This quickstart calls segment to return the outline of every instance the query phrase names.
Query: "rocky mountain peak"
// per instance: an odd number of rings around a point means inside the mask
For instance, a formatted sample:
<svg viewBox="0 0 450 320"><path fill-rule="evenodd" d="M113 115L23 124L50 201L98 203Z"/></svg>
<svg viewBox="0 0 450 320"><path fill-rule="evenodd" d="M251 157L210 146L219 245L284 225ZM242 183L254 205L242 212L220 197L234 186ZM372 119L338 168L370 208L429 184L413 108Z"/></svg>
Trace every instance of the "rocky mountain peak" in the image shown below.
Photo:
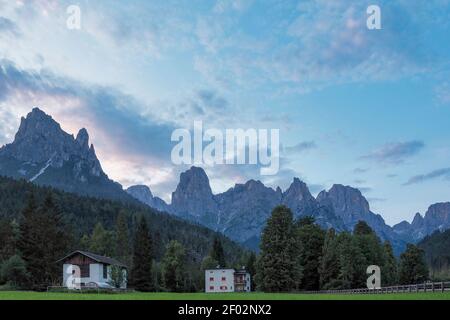
<svg viewBox="0 0 450 320"><path fill-rule="evenodd" d="M157 197L154 197L149 187L145 185L136 185L128 188L126 192L134 198L147 205L151 207L160 211L171 212L169 206L161 199Z"/></svg>
<svg viewBox="0 0 450 320"><path fill-rule="evenodd" d="M38 108L37 107L32 109L31 113L28 113L26 117L22 117L18 132L16 133L15 140L19 141L31 136L41 135L45 137L57 136L63 133L63 132L60 126L52 117L48 115Z"/></svg>
<svg viewBox="0 0 450 320"><path fill-rule="evenodd" d="M153 195L149 187L145 185L136 185L128 188L126 191L134 196L139 200L145 203L149 199L153 199Z"/></svg>
<svg viewBox="0 0 450 320"><path fill-rule="evenodd" d="M369 204L365 197L361 193L359 190L350 186L346 186L339 184L334 184L329 191L322 191L317 197L317 201L324 206L331 206L337 216L340 217L347 227L351 229L359 220L363 220L369 223L375 230L378 224L381 228L385 226L383 219L370 211Z"/></svg>
<svg viewBox="0 0 450 320"><path fill-rule="evenodd" d="M411 224L412 226L417 227L421 227L423 225L424 219L420 213L416 213Z"/></svg>
<svg viewBox="0 0 450 320"><path fill-rule="evenodd" d="M89 149L89 135L86 129L84 128L83 128L79 130L79 131L76 138L76 141L80 146L83 150L85 150ZM93 145L91 145L91 148L93 148Z"/></svg>
<svg viewBox="0 0 450 320"><path fill-rule="evenodd" d="M202 168L193 166L188 170L180 174L180 181L176 189L172 194L172 209L179 214L183 215L186 213L190 213L196 217L203 216L209 213L215 213L217 210L217 206L215 202L206 172Z"/></svg>
<svg viewBox="0 0 450 320"><path fill-rule="evenodd" d="M196 185L210 189L209 184L209 179L206 174L206 173L203 168L192 166L190 169L180 174L180 182L179 186L183 188L193 184Z"/></svg>
<svg viewBox="0 0 450 320"><path fill-rule="evenodd" d="M285 197L283 198L294 198L298 200L304 200L302 199L309 201L314 200L306 184L298 178L294 178L293 181L290 186L285 192L283 196Z"/></svg>
<svg viewBox="0 0 450 320"><path fill-rule="evenodd" d="M81 129L78 133L76 138L62 129L58 122L39 108L33 108L31 112L21 119L20 126L13 142L0 148L0 175L23 179L39 184L50 186L70 192L74 192L79 194L111 198L132 199L125 193L120 185L109 179L103 171L95 153L94 147L89 145L89 136L86 129Z"/></svg>

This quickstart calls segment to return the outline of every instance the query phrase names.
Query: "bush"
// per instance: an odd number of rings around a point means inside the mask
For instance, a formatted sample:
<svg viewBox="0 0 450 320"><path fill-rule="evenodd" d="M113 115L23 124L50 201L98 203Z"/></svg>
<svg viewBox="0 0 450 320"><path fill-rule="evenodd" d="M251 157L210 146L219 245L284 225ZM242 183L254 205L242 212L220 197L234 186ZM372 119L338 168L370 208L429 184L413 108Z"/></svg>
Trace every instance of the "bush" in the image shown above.
<svg viewBox="0 0 450 320"><path fill-rule="evenodd" d="M23 259L19 255L14 255L4 262L3 263L0 268L0 278L12 287L17 288L21 288L25 286L29 277L29 275L26 269L26 265Z"/></svg>

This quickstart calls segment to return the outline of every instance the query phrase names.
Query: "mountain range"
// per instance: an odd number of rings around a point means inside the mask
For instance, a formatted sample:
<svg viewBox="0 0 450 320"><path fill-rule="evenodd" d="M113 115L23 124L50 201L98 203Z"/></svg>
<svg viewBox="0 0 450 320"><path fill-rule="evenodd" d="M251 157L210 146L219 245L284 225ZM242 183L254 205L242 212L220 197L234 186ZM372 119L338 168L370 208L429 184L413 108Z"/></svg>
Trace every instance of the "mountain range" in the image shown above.
<svg viewBox="0 0 450 320"><path fill-rule="evenodd" d="M381 239L391 241L397 253L402 251L406 243L418 241L436 230L444 230L450 228L450 203L439 203L431 205L425 215L416 214L412 223L404 221L392 227L387 225L381 215L372 212L367 200L357 188L336 184L314 197L310 192L307 185L298 178L294 178L290 186L284 191L266 186L260 181L250 180L243 184L237 184L225 192L213 195L207 174L202 168L193 167L180 175L180 180L169 204L153 195L149 187L140 185L130 187L125 191L120 184L113 181L105 174L95 153L94 145L89 145L89 136L86 129L81 129L75 137L63 131L58 123L38 108L34 108L26 117L21 119L21 124L13 142L0 148L0 175L26 180L41 185L48 185L65 191L94 197L126 201L139 201L155 209L201 224L245 245L256 250L258 246L261 232L273 208L280 204L288 206L296 217L313 216L318 224L325 228L333 228L339 231L351 231L357 222L361 220L365 221L374 229Z"/></svg>

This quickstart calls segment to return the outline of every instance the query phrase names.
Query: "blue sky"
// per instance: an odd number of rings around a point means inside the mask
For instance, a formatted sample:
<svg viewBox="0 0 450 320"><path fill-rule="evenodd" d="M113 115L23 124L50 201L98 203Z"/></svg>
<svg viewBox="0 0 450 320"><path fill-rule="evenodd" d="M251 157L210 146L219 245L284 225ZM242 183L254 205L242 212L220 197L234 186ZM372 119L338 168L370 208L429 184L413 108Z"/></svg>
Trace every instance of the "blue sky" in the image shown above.
<svg viewBox="0 0 450 320"><path fill-rule="evenodd" d="M154 193L169 201L183 167L173 166L170 161L170 134L174 128L191 127L194 120L202 120L206 126L220 128L279 128L283 150L281 171L274 177L259 176L259 169L251 166L218 166L207 169L214 192L220 192L251 178L285 189L296 175L308 183L313 194L336 183L357 186L368 199L374 212L381 213L389 224L412 219L415 212L424 213L430 204L450 200L450 0L348 1L307 0L299 1L218 0L214 1L0 1L0 145L12 141L21 117L37 105L53 116L67 132L76 134L80 127L87 127L105 171L125 186L139 183L149 185ZM371 3L381 7L382 30L366 29L366 9ZM67 7L72 4L80 5L81 13L81 30L70 30L66 27Z"/></svg>

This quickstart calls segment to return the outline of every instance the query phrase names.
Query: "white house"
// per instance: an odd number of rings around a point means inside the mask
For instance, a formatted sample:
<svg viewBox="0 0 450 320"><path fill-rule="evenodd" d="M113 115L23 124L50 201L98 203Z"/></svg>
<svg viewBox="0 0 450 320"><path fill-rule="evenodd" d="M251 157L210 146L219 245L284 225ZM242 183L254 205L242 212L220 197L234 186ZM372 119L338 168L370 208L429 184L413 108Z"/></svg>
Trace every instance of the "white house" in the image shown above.
<svg viewBox="0 0 450 320"><path fill-rule="evenodd" d="M123 279L122 283L120 286L121 289L126 289L127 285L127 269L126 265L114 259L83 251L75 251L58 261L63 264L63 286L74 289L86 287L103 288L113 288L111 281L112 280L111 275L112 267L118 267L122 273Z"/></svg>
<svg viewBox="0 0 450 320"><path fill-rule="evenodd" d="M244 268L240 270L230 269L209 269L205 270L205 292L208 293L233 292L251 292L251 278L250 274Z"/></svg>

